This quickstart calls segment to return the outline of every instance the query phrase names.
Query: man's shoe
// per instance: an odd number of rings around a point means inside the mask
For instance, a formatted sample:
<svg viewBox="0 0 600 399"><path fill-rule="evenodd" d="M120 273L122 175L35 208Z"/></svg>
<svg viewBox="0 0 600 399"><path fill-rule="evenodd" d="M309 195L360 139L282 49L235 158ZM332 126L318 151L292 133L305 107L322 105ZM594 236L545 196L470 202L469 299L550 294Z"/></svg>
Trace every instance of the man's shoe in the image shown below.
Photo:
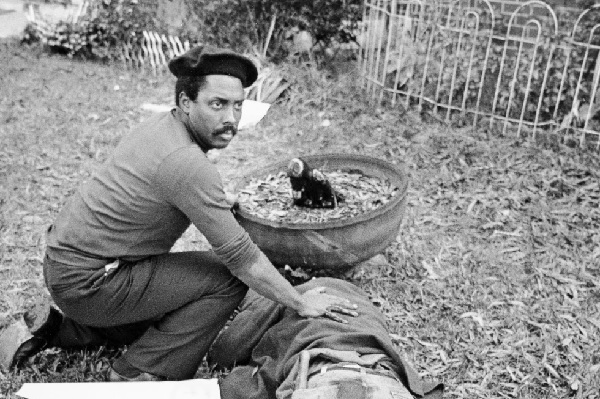
<svg viewBox="0 0 600 399"><path fill-rule="evenodd" d="M42 303L37 305L22 316L31 334L37 337L46 339L48 341L52 340L56 335L63 320L63 316L59 310L47 303Z"/></svg>
<svg viewBox="0 0 600 399"><path fill-rule="evenodd" d="M6 370L17 367L17 368L29 358L44 349L54 337L57 333L62 322L63 316L58 310L47 303L37 305L23 315L23 320L17 321L0 332L0 365Z"/></svg>
<svg viewBox="0 0 600 399"><path fill-rule="evenodd" d="M139 371L141 373L134 377L126 377L122 375L115 371L113 367L109 367L108 382L136 382L159 381L163 381L164 379L155 375L148 373Z"/></svg>

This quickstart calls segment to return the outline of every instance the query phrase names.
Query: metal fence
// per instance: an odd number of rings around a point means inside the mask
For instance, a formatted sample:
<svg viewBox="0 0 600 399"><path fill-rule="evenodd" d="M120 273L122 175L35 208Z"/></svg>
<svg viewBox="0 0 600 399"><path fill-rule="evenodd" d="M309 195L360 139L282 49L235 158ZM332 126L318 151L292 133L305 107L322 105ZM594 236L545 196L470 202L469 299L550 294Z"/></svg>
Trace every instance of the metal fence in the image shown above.
<svg viewBox="0 0 600 399"><path fill-rule="evenodd" d="M600 148L600 4L573 16L570 34L559 34L559 23L556 12L544 2L535 0L522 3L506 19L498 16L490 0L456 0L451 2L408 0L365 0L361 39L360 68L367 90L376 101L430 110L450 122L470 123L475 128L484 124L503 132L512 131L532 138L559 137L578 141L581 146Z"/></svg>
<svg viewBox="0 0 600 399"><path fill-rule="evenodd" d="M162 73L167 70L167 64L170 59L174 57L182 54L191 48L190 42L187 40L182 41L177 37L158 33L151 31L143 31L141 35L132 37L121 45L120 52L120 57L126 67L142 70L150 70L155 76Z"/></svg>

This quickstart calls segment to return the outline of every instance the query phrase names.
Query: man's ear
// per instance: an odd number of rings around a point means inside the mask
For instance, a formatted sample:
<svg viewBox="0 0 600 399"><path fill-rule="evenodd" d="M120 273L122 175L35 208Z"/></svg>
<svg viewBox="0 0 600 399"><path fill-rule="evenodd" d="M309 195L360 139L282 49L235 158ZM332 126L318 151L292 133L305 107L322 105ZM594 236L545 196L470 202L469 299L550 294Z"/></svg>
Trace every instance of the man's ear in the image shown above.
<svg viewBox="0 0 600 399"><path fill-rule="evenodd" d="M191 101L187 95L183 90L179 95L179 106L186 114L189 113L190 109L190 103Z"/></svg>

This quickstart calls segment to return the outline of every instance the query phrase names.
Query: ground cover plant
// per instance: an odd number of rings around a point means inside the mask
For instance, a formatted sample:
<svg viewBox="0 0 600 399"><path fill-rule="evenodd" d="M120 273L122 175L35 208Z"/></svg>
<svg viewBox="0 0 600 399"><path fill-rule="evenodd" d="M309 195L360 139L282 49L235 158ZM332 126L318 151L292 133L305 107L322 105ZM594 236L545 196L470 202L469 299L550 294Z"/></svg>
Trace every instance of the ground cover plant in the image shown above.
<svg viewBox="0 0 600 399"><path fill-rule="evenodd" d="M381 255L340 275L365 289L386 315L393 341L425 378L435 378L447 384L447 398L600 398L600 196L598 155L558 146L551 148L527 144L513 137L426 122L408 110L369 106L351 73L331 81L311 68L289 67L296 79L285 101L276 104L258 127L240 132L229 148L210 154L230 190L241 173L296 156L327 152L366 154L405 165L411 179L405 218L398 238ZM8 43L0 43L0 111L0 326L15 320L37 298L45 296L41 264L44 252L45 232L70 194L105 160L124 133L151 114L141 109L142 103L172 103L174 78L167 76L156 78L111 66L76 61ZM0 374L0 398L15 398L14 392L25 382L100 381L118 350L102 348L78 351L46 350L29 361L21 370ZM173 250L205 248L207 244L196 230L189 228ZM301 270L281 270L295 283L325 272ZM212 374L203 368L198 375L204 377Z"/></svg>

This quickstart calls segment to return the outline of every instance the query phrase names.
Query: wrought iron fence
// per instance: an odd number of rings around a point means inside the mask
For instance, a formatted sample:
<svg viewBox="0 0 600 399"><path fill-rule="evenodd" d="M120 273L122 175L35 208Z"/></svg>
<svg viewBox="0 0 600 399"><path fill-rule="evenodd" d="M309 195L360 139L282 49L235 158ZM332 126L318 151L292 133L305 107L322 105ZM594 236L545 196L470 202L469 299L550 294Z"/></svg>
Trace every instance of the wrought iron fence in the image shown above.
<svg viewBox="0 0 600 399"><path fill-rule="evenodd" d="M187 40L182 41L177 37L158 33L151 31L143 31L141 35L133 36L121 45L120 57L126 67L142 70L148 69L155 75L163 73L166 69L168 61L172 58L182 54L191 48L191 43Z"/></svg>
<svg viewBox="0 0 600 399"><path fill-rule="evenodd" d="M557 14L543 1L534 0L521 3L507 19L499 18L490 0L456 0L449 2L410 0L365 0L362 31L360 37L360 69L367 91L379 102L388 101L393 105L401 102L406 106L416 106L419 110L428 109L449 121L471 123L474 128L486 124L505 133L510 130L533 139L551 136L578 140L581 146L600 147L600 4L582 12L574 20L570 34L559 34ZM561 135L547 135L558 131Z"/></svg>

